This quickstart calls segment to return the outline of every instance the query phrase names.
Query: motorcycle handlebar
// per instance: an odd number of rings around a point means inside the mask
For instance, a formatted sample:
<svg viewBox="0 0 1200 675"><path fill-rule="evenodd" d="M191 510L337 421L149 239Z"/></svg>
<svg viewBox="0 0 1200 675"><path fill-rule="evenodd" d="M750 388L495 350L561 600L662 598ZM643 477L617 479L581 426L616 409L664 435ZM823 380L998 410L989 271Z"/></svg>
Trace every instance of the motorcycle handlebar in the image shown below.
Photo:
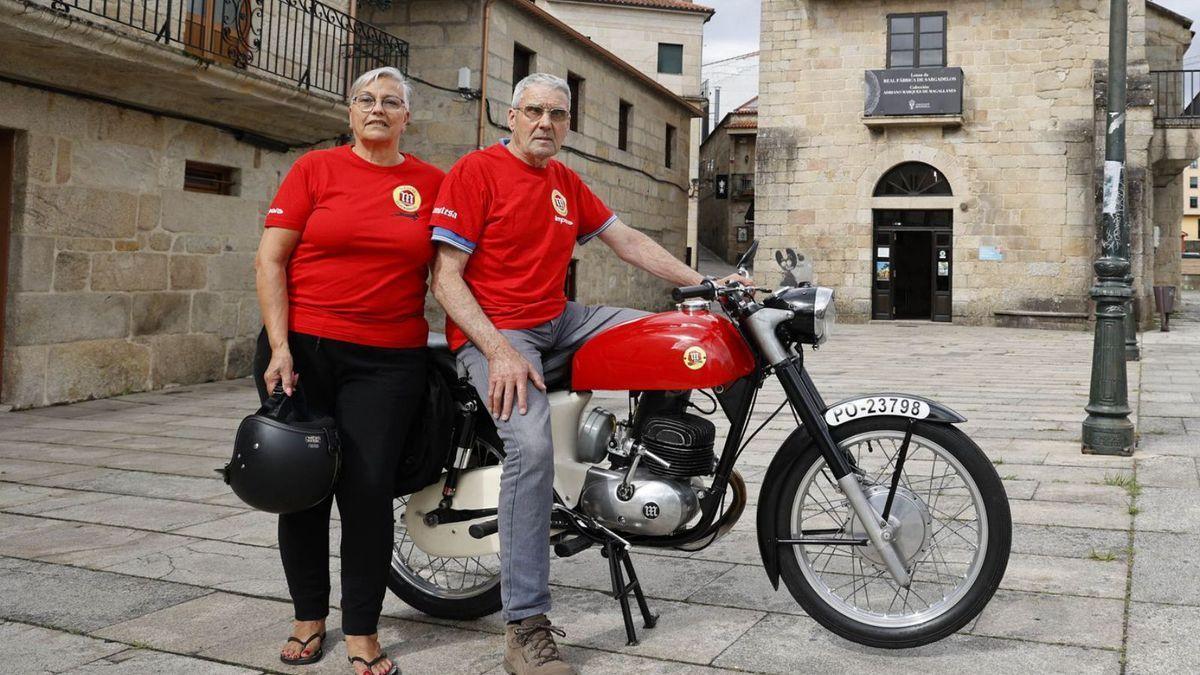
<svg viewBox="0 0 1200 675"><path fill-rule="evenodd" d="M715 299L716 291L716 286L712 281L707 279L698 285L674 288L672 291L672 297L675 302L679 302L691 298L701 298L709 300Z"/></svg>

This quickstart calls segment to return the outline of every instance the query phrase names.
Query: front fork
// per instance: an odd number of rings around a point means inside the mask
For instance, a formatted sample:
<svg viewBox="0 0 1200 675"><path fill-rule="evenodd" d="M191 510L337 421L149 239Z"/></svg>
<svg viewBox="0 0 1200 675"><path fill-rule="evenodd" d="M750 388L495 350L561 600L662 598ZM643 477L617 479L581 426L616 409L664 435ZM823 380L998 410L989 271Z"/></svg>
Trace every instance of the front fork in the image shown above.
<svg viewBox="0 0 1200 675"><path fill-rule="evenodd" d="M889 573L900 587L908 587L911 582L910 574L894 545L893 529L886 519L874 509L867 499L857 473L847 457L838 447L823 416L825 404L799 358L793 357L774 365L777 375L801 422L822 453L838 485L861 522L869 540L881 556Z"/></svg>

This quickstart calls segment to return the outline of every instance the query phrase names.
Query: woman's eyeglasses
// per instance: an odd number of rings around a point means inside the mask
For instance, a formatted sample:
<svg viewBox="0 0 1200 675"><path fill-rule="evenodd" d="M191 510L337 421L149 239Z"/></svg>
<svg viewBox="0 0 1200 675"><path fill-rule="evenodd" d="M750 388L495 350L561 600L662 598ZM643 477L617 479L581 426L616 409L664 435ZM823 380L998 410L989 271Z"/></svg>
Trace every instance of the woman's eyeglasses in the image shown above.
<svg viewBox="0 0 1200 675"><path fill-rule="evenodd" d="M362 94L351 99L351 105L361 112L368 113L372 111L377 103L377 99L370 95ZM405 106L404 101L398 97L386 96L380 102L385 112L394 113L402 110Z"/></svg>
<svg viewBox="0 0 1200 675"><path fill-rule="evenodd" d="M544 115L548 113L551 121L554 123L559 123L564 122L570 118L570 111L560 108L553 108L549 109L536 105L527 105L521 108L522 112L529 121L536 122L540 121Z"/></svg>

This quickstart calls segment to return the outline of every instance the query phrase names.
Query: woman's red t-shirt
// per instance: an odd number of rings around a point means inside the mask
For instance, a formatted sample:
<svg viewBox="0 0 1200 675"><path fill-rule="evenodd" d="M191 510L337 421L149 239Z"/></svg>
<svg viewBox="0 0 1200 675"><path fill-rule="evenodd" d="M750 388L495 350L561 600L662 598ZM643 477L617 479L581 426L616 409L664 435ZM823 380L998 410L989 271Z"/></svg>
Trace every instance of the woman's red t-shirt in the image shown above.
<svg viewBox="0 0 1200 675"><path fill-rule="evenodd" d="M360 158L349 145L306 153L291 168L269 208L265 227L280 227L302 232L288 264L289 330L365 345L392 348L424 347L429 333L424 311L428 265L434 253L429 218L445 172L406 153L400 165L383 167Z"/></svg>

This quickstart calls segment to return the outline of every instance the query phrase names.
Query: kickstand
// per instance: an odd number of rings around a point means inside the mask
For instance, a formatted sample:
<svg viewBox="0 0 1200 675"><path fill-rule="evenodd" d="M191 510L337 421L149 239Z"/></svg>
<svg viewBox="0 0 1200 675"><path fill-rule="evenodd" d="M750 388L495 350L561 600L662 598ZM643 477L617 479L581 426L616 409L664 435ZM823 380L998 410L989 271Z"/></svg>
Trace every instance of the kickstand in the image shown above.
<svg viewBox="0 0 1200 675"><path fill-rule="evenodd" d="M633 592L641 613L645 628L650 629L655 627L658 616L651 613L642 590L627 549L620 543L610 540L605 542L602 554L608 561L611 577L614 598L620 602L627 639L627 646L634 646L639 644L633 622L628 595ZM628 574L629 582L625 582L625 574Z"/></svg>

